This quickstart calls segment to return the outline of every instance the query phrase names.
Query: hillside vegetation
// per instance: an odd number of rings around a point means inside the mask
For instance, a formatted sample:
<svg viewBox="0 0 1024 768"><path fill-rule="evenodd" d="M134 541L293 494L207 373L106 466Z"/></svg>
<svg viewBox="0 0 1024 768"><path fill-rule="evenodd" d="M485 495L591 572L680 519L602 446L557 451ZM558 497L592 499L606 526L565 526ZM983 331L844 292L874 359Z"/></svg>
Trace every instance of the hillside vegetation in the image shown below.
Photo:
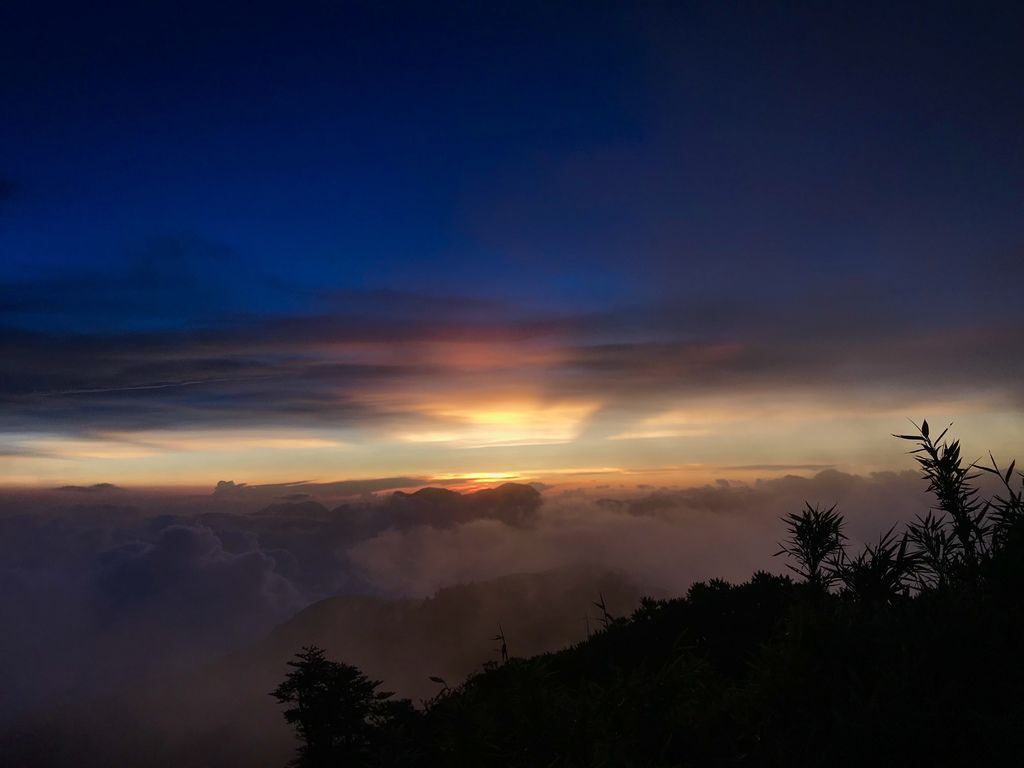
<svg viewBox="0 0 1024 768"><path fill-rule="evenodd" d="M787 558L793 577L758 573L737 586L716 580L694 584L684 598L644 601L629 618L611 616L598 598L599 617L588 640L554 653L516 659L499 627L494 641L501 657L458 685L436 678L439 692L420 707L392 697L353 666L328 659L319 648L307 647L291 663L291 672L273 693L298 735L297 766L515 766L634 766L1019 765L1024 749L1024 706L1022 702L1024 617L1019 595L1024 582L1024 475L1010 466L966 464L958 442L932 436L926 421L917 434L897 436L910 442L934 502L933 512L888 531L858 552L848 545L840 509L810 505L787 516L778 555ZM987 472L1000 490L984 499L976 483Z"/></svg>

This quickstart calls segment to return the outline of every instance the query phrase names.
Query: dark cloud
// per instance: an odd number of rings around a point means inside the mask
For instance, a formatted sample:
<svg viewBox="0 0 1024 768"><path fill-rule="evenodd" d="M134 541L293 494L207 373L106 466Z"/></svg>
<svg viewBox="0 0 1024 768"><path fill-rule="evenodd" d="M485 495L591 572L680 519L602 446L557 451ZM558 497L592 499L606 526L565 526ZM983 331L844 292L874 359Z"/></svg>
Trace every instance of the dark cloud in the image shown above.
<svg viewBox="0 0 1024 768"><path fill-rule="evenodd" d="M0 446L0 457L47 457L51 455L48 452L13 444Z"/></svg>
<svg viewBox="0 0 1024 768"><path fill-rule="evenodd" d="M799 312L784 304L746 302L723 313L712 309L614 311L606 315L544 316L461 323L459 302L446 314L443 303L392 296L369 314L300 315L250 318L204 329L75 334L5 328L0 353L19 364L0 381L0 430L83 432L219 426L374 427L430 419L404 405L402 396L428 385L442 392L457 386L496 387L521 374L542 382L548 399L587 397L604 403L585 435L601 436L603 423L629 411L656 410L665 400L709 395L807 392L907 407L925 397L976 395L1018 407L1024 400L1024 363L1006 351L1024 344L1024 326L1017 322L974 319L925 323L906 308L882 300L869 305L858 295L808 298ZM458 369L437 352L437 344L471 342L510 351L473 372ZM541 364L520 360L515 349L546 349L551 362ZM359 396L383 387L398 394L387 405ZM389 301L408 300L407 315L391 313Z"/></svg>
<svg viewBox="0 0 1024 768"><path fill-rule="evenodd" d="M720 469L733 470L766 471L772 472L779 471L819 471L833 469L835 465L825 464L754 464L750 465L736 465L719 467Z"/></svg>
<svg viewBox="0 0 1024 768"><path fill-rule="evenodd" d="M192 234L154 237L120 251L82 259L77 266L39 276L0 280L0 320L4 325L70 335L86 332L107 334L178 330L213 325L248 311L251 298L256 294L277 296L277 300L265 299L266 307L295 306L296 289L280 279L267 275L242 259L233 249Z"/></svg>
<svg viewBox="0 0 1024 768"><path fill-rule="evenodd" d="M517 527L531 527L536 523L541 503L541 493L531 486L507 483L493 489L484 489L467 495L441 488L425 488L411 494L400 492L391 495L383 507L383 511L397 528L428 526L436 528L450 528L475 520L493 520Z"/></svg>
<svg viewBox="0 0 1024 768"><path fill-rule="evenodd" d="M47 429L58 422L71 431L141 429L175 426L260 425L373 425L403 414L352 399L351 395L380 385L443 380L448 372L444 361L417 350L416 345L445 341L512 341L544 332L530 325L508 329L501 327L468 329L434 322L396 324L389 319L336 316L263 318L241 326L190 332L177 331L76 335L5 329L0 352L21 364L0 382L0 403L8 404L0 428ZM348 343L363 345L414 345L398 359L379 363L339 362L334 347Z"/></svg>
<svg viewBox="0 0 1024 768"><path fill-rule="evenodd" d="M422 477L392 477L330 482L300 482L252 485L230 481L219 481L212 494L219 499L242 500L254 502L264 500L279 499L283 501L300 501L314 496L321 499L329 499L356 496L403 488L416 487L426 485L428 480Z"/></svg>
<svg viewBox="0 0 1024 768"><path fill-rule="evenodd" d="M624 410L656 410L666 399L732 394L790 395L801 393L822 397L841 397L847 405L881 404L907 407L928 397L943 396L961 398L972 395L1018 409L1023 394L1020 383L1024 365L1006 352L1024 342L1024 325L1014 321L978 321L953 328L941 323L930 327L881 301L873 303L871 324L847 323L857 313L847 304L809 299L804 317L794 318L789 308L754 304L741 310L726 324L664 326L659 333L654 325L646 326L644 336L664 335L671 328L675 336L697 335L701 340L650 341L644 338L612 344L588 344L571 347L569 356L547 380L552 395L600 396L605 400L605 408L597 413L588 433L599 436L601 420L619 415ZM842 324L819 321L819 317L846 317Z"/></svg>
<svg viewBox="0 0 1024 768"><path fill-rule="evenodd" d="M401 395L427 388L440 392L503 386L519 377L541 385L547 399L585 398L604 403L583 435L598 438L618 428L621 415L658 409L665 400L708 395L809 392L901 404L931 396L976 394L1021 407L1024 363L1008 352L1024 343L1024 325L1006 314L1006 302L995 299L966 316L929 312L930 296L904 292L876 279L827 283L797 297L728 294L612 306L599 312L552 311L465 296L388 291L301 291L246 268L232 250L194 238L166 238L149 243L123 270L0 284L0 356L15 361L0 381L0 431L74 433L200 427L377 427L431 418L410 408ZM450 361L442 345L470 343L492 350L492 359L469 371ZM236 281L252 281L281 299L263 302L258 311L223 295L244 296ZM383 388L397 394L386 405L360 395Z"/></svg>
<svg viewBox="0 0 1024 768"><path fill-rule="evenodd" d="M117 492L123 490L113 483L104 483L98 483L87 486L71 485L60 486L56 490L64 492L83 493L102 493Z"/></svg>
<svg viewBox="0 0 1024 768"><path fill-rule="evenodd" d="M98 555L96 580L102 616L115 621L135 620L139 612L154 613L153 621L164 621L176 627L187 626L194 633L225 625L241 636L253 628L238 620L277 615L282 616L297 608L297 599L289 582L276 573L273 557L258 549L240 552L228 552L221 537L211 528L199 525L169 525L160 530L153 541L138 540L126 543Z"/></svg>

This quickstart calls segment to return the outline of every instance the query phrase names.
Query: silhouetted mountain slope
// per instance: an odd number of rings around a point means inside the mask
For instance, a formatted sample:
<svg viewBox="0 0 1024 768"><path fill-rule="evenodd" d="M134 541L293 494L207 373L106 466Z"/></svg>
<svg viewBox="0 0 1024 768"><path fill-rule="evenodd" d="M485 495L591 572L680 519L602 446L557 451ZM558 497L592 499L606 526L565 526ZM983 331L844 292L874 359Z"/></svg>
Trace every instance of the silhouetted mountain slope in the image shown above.
<svg viewBox="0 0 1024 768"><path fill-rule="evenodd" d="M596 629L596 617L591 602L603 594L612 610L622 615L638 605L642 591L621 576L592 569L574 569L542 574L514 575L485 582L449 587L424 600L385 600L372 598L336 597L316 603L274 631L261 646L263 655L277 654L277 658L285 661L299 644L318 644L364 668L373 678L384 680L390 689L418 700L435 694L438 686L427 679L430 674L456 682L489 658L497 658L496 644L491 641L501 623L514 654L527 656L559 648L585 637L587 610Z"/></svg>
<svg viewBox="0 0 1024 768"><path fill-rule="evenodd" d="M512 575L490 581L449 587L424 600L337 596L311 605L248 648L184 676L147 682L83 709L72 705L49 716L61 724L59 740L44 722L23 733L10 755L28 755L20 765L66 765L72 758L77 766L141 765L150 766L282 766L294 749L294 736L281 720L279 707L268 695L287 668L285 663L299 646L314 643L330 650L331 655L351 659L375 679L383 680L387 689L417 700L433 696L441 687L427 678L437 675L455 684L498 653L493 639L500 621L514 654L528 656L560 648L583 639L588 631L584 615L589 611L593 627L597 621L592 602L602 595L615 614L627 614L638 605L643 591L618 574L585 568L537 574ZM77 753L81 744L91 745L86 755Z"/></svg>
<svg viewBox="0 0 1024 768"><path fill-rule="evenodd" d="M1024 474L1010 466L964 464L958 442L932 438L926 421L915 435L906 435L936 506L897 534L895 526L857 551L847 542L844 516L833 507L810 506L782 518L788 533L779 546L800 581L760 572L741 585L715 581L693 584L684 599L644 601L628 620L602 613L601 632L559 651L489 663L458 686L444 688L420 710L381 694L346 661L333 661L318 647L303 647L274 694L302 738L296 766L314 768L342 763L397 768L449 766L474 768L724 766L1017 766L1024 755L1024 660ZM1000 482L987 500L974 481L986 473Z"/></svg>
<svg viewBox="0 0 1024 768"><path fill-rule="evenodd" d="M760 573L740 586L718 581L694 584L684 599L646 600L628 620L615 618L589 639L555 652L491 663L457 687L444 690L420 712L398 708L380 728L380 743L368 765L527 768L533 766L804 766L1015 766L1024 752L1024 706L1019 695L1024 679L1020 650L1024 635L1024 613L1019 596L1024 574L1018 552L1015 565L1002 569L979 590L931 593L892 602L864 599L852 592L828 593L816 584ZM301 765L329 765L313 760Z"/></svg>

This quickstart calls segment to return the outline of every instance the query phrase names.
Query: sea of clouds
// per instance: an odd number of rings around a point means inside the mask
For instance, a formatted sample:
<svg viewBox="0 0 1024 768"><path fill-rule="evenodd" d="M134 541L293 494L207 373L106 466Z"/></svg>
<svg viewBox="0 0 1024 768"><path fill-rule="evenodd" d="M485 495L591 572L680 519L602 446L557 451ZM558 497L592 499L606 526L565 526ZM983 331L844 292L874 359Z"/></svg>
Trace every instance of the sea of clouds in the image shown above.
<svg viewBox="0 0 1024 768"><path fill-rule="evenodd" d="M537 490L529 486L511 486L469 494L440 489L319 500L316 487L301 493L223 485L213 494L190 496L123 490L108 486L4 494L0 503L0 676L4 680L0 716L7 723L55 705L110 691L152 675L187 670L260 637L313 602L339 593L390 598L428 596L445 586L574 566L595 566L627 575L635 583L657 594L683 593L694 580L716 577L742 581L757 569L784 571L784 563L773 556L783 532L779 517L809 502L840 505L854 546L928 508L921 481L912 473L886 473L863 477L827 470L809 478L792 476L749 483L725 482L689 489L623 487Z"/></svg>

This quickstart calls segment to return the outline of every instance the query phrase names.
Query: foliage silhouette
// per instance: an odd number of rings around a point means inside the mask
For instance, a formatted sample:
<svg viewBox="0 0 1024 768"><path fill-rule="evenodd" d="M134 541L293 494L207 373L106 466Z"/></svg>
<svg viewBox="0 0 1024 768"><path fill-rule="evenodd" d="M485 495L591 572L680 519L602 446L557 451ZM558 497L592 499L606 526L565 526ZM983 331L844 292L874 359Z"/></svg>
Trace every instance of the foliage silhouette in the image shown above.
<svg viewBox="0 0 1024 768"><path fill-rule="evenodd" d="M293 765L303 768L319 768L323 766L367 766L376 764L390 739L398 736L402 723L414 713L409 701L387 701L393 694L377 691L380 681L371 681L355 667L326 659L325 650L310 645L297 654L297 660L288 662L292 670L271 694L281 703L289 706L283 714L287 722L294 725L302 742Z"/></svg>
<svg viewBox="0 0 1024 768"><path fill-rule="evenodd" d="M890 603L907 596L915 578L921 556L918 551L908 550L909 534L905 533L897 539L894 525L873 545L867 544L863 551L851 559L842 548L838 554L833 569L846 592L857 599Z"/></svg>
<svg viewBox="0 0 1024 768"><path fill-rule="evenodd" d="M1018 765L1024 750L1024 704L1018 694L1024 684L1022 590L1024 586L1024 476L1013 467L964 465L958 443L930 437L926 421L910 439L936 508L898 532L895 525L856 554L849 554L842 515L835 509L811 506L783 518L790 532L779 553L792 558L801 581L760 572L741 585L714 580L694 584L683 598L644 601L629 618L612 618L602 597L596 605L607 620L583 642L552 654L488 663L459 686L445 687L418 710L404 703L400 715L381 711L385 696L356 671L340 674L319 652L292 665L322 680L307 685L355 692L356 708L327 706L320 713L336 722L305 721L286 711L304 739L326 732L330 743L356 746L335 765L504 767L509 768L609 766L743 766ZM975 481L984 474L997 476L1000 490L985 502Z"/></svg>
<svg viewBox="0 0 1024 768"><path fill-rule="evenodd" d="M958 576L972 583L977 579L980 561L987 553L991 528L985 519L989 507L978 499L979 489L971 482L979 476L973 464L964 467L960 451L960 442L955 440L951 443L941 442L948 431L948 427L934 441L929 437L929 424L925 419L915 435L896 435L896 437L916 443L917 447L912 450L923 472L924 479L928 481L928 491L935 496L939 510L947 515L953 537L949 538L948 561L943 566L951 566Z"/></svg>
<svg viewBox="0 0 1024 768"><path fill-rule="evenodd" d="M788 566L809 582L817 585L826 586L832 583L836 577L834 560L841 553L845 536L842 531L844 524L842 516L835 512L835 505L827 509L820 509L805 503L805 509L798 513L791 513L782 519L790 530L790 537L780 545L781 549L775 555L786 554L796 560L798 566Z"/></svg>

